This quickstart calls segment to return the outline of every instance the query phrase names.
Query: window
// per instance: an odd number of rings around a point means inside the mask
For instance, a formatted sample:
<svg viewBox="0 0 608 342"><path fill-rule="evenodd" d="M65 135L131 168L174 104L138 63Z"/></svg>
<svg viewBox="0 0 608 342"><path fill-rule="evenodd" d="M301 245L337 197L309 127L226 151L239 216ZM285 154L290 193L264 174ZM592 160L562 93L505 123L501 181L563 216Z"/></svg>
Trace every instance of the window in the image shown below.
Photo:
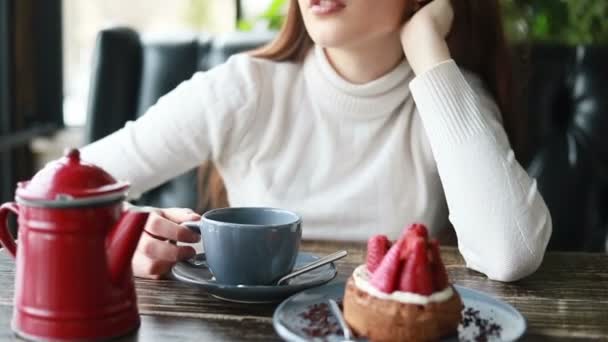
<svg viewBox="0 0 608 342"><path fill-rule="evenodd" d="M234 30L236 26L237 1L219 0L175 0L171 1L161 0L63 0L64 69L64 123L69 126L84 126L86 115L90 70L96 35L101 29L111 26L128 26L142 33L165 32L205 32L217 34ZM245 17L253 17L263 12L272 0L241 0L242 12Z"/></svg>

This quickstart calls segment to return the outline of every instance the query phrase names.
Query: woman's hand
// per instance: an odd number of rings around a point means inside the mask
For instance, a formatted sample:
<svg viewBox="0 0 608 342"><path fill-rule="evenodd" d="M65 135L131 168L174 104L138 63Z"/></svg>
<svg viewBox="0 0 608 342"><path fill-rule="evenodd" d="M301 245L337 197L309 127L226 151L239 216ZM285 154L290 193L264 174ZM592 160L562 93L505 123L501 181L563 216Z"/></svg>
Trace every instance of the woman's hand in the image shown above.
<svg viewBox="0 0 608 342"><path fill-rule="evenodd" d="M196 253L193 247L189 246L177 246L175 242L181 242L194 243L200 241L201 236L178 224L188 221L195 221L200 219L201 216L189 209L171 208L173 209L155 209L151 212L146 224L133 258L132 265L135 276L144 278L155 279L160 279L167 273L176 262L193 257Z"/></svg>
<svg viewBox="0 0 608 342"><path fill-rule="evenodd" d="M454 11L450 0L434 0L423 6L404 25L401 31L401 40L405 55L412 68L418 76L438 64L451 58L446 38L451 29L454 17ZM420 5L428 1L420 0L416 0Z"/></svg>

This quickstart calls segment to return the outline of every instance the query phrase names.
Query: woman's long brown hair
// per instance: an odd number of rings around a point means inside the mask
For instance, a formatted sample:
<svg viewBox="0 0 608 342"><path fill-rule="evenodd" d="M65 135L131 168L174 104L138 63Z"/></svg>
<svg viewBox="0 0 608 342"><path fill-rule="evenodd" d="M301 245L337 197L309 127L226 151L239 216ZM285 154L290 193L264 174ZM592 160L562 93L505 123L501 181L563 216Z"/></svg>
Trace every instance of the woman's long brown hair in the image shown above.
<svg viewBox="0 0 608 342"><path fill-rule="evenodd" d="M447 39L452 56L458 65L476 74L481 78L499 106L503 119L503 124L512 145L517 155L524 147L518 130L521 126L512 105L512 76L511 57L504 34L500 12L499 0L451 0L454 10L454 23ZM297 0L291 0L283 27L272 42L251 52L251 56L276 61L288 61L297 62L302 61L310 48L314 44L305 27ZM199 191L200 197L199 210L228 206L227 196L221 177L212 164L208 163L199 169ZM405 20L412 15L416 0L404 0L409 2Z"/></svg>

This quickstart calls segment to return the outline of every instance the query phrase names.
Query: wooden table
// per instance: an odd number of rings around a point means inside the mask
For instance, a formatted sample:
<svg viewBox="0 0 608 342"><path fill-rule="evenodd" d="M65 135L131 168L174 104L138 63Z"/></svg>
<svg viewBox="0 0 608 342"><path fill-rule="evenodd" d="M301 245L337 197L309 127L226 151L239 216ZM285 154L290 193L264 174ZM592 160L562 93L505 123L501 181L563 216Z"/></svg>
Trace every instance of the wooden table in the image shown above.
<svg viewBox="0 0 608 342"><path fill-rule="evenodd" d="M608 341L608 256L601 254L567 253L548 253L541 268L532 276L518 283L506 284L490 281L480 274L465 268L461 257L456 249L447 247L442 250L443 258L451 278L455 283L485 292L510 303L520 310L528 320L528 334L525 341L570 341L585 340ZM171 280L161 281L137 280L137 289L142 325L136 334L125 338L120 341L197 341L248 340L269 341L280 340L273 329L271 318L275 305L245 305L222 302L211 297L199 289ZM13 295L14 263L3 251L0 257L0 341L14 339L10 326ZM340 248L347 248L351 254L337 264L340 273L336 280L345 280L364 257L364 245L356 244L307 242L302 245L303 250L323 254L328 254Z"/></svg>

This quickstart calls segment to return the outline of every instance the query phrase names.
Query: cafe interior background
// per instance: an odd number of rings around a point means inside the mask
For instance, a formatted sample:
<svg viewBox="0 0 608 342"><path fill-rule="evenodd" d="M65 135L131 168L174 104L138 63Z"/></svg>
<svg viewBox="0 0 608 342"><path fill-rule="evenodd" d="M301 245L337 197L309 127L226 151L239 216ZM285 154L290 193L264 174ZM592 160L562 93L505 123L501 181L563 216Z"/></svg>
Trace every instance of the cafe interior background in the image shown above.
<svg viewBox="0 0 608 342"><path fill-rule="evenodd" d="M160 97L198 70L207 70L225 61L230 55L258 47L273 37L283 18L285 0L128 0L0 0L0 202L13 199L16 181L29 178L48 161L59 157L67 146L79 146L103 137L139 116ZM608 0L502 0L505 26L513 49L513 71L516 81L516 105L527 114L526 129L527 144L518 158L535 178L552 214L554 230L549 246L551 250L608 251L608 86ZM139 204L167 207L179 206L207 210L213 203L199 203L197 191L205 191L205 186L197 186L196 172L192 171L154 189L140 199Z"/></svg>

